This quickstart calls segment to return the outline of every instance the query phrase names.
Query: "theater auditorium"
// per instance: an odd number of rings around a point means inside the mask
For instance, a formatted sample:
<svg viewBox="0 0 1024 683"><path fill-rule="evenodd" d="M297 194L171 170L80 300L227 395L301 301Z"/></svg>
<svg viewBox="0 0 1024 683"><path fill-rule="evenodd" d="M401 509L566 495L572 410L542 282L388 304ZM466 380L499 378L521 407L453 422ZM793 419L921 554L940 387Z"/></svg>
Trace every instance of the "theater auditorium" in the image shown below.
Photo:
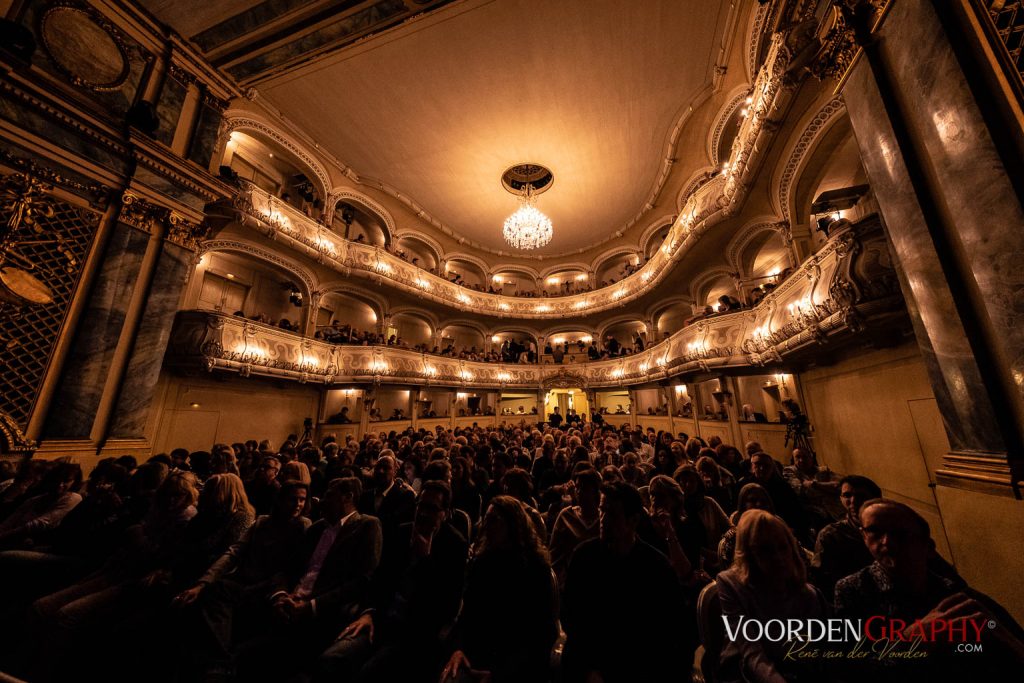
<svg viewBox="0 0 1024 683"><path fill-rule="evenodd" d="M800 683L1016 681L1024 667L1024 173L1024 2L1008 0L0 0L0 572L0 681L571 683Z"/></svg>

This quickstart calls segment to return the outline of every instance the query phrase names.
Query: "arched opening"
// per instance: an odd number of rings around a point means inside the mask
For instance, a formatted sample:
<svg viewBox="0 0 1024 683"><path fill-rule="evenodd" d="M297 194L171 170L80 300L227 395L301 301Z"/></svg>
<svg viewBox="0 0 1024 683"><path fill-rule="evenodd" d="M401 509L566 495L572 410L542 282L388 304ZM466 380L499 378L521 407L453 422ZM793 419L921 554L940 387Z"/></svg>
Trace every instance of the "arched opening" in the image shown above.
<svg viewBox="0 0 1024 683"><path fill-rule="evenodd" d="M602 332L601 342L604 350L612 351L616 349L623 353L631 353L639 351L638 339L642 340L646 348L648 342L645 324L639 320L623 320L608 325Z"/></svg>
<svg viewBox="0 0 1024 683"><path fill-rule="evenodd" d="M283 268L246 254L221 251L207 252L200 258L195 274L197 285L191 289L186 307L220 312L243 317L297 332L302 332L308 306L308 293L302 279Z"/></svg>
<svg viewBox="0 0 1024 683"><path fill-rule="evenodd" d="M491 285L496 292L509 296L531 296L538 293L537 279L533 274L523 271L508 269L503 269L493 273Z"/></svg>
<svg viewBox="0 0 1024 683"><path fill-rule="evenodd" d="M577 268L556 271L548 275L543 282L544 290L550 295L568 295L591 290L588 272Z"/></svg>
<svg viewBox="0 0 1024 683"><path fill-rule="evenodd" d="M320 306L317 316L317 332L323 336L332 330L336 330L347 325L361 336L371 334L376 335L378 329L379 315L374 306L352 294L347 292L332 291L325 294L321 297Z"/></svg>
<svg viewBox="0 0 1024 683"><path fill-rule="evenodd" d="M260 189L292 206L311 218L318 219L324 207L324 188L320 187L316 174L292 153L278 143L256 131L235 131L230 134L221 162L221 175L248 181Z"/></svg>
<svg viewBox="0 0 1024 683"><path fill-rule="evenodd" d="M631 252L624 252L608 257L600 262L595 269L595 288L607 286L621 280L636 271L642 264L642 260L639 254Z"/></svg>
<svg viewBox="0 0 1024 683"><path fill-rule="evenodd" d="M647 259L652 258L657 251L664 243L671 229L672 225L667 225L657 232L655 236L648 240L645 251L645 255Z"/></svg>
<svg viewBox="0 0 1024 683"><path fill-rule="evenodd" d="M430 245L415 236L405 235L396 241L395 246L398 254L411 263L421 268L436 273L439 262L439 256Z"/></svg>
<svg viewBox="0 0 1024 683"><path fill-rule="evenodd" d="M475 353L484 351L486 347L486 340L483 332L472 326L460 324L448 324L441 329L441 344L442 350L451 344L457 352L465 351Z"/></svg>
<svg viewBox="0 0 1024 683"><path fill-rule="evenodd" d="M384 221L374 213L366 209L356 202L338 202L334 209L334 215L330 227L339 235L354 242L383 247L391 244L391 235Z"/></svg>
<svg viewBox="0 0 1024 683"><path fill-rule="evenodd" d="M815 251L828 239L825 234L815 229L816 222L811 207L815 198L825 192L867 184L868 180L862 164L858 147L848 117L843 114L828 130L816 144L811 156L807 160L793 189L792 206L795 224L808 224L811 234L811 250Z"/></svg>
<svg viewBox="0 0 1024 683"><path fill-rule="evenodd" d="M747 280L753 280L756 285L784 275L785 271L789 268L789 252L781 235L778 231L766 230L755 236L746 246L740 255L740 267Z"/></svg>
<svg viewBox="0 0 1024 683"><path fill-rule="evenodd" d="M391 316L389 329L384 334L389 341L395 336L395 343L409 347L424 346L432 349L434 336L432 324L423 317L411 312L399 312Z"/></svg>
<svg viewBox="0 0 1024 683"><path fill-rule="evenodd" d="M651 341L655 343L667 338L684 327L687 321L692 315L692 307L685 302L679 301L670 304L659 310L654 317L655 332Z"/></svg>
<svg viewBox="0 0 1024 683"><path fill-rule="evenodd" d="M536 361L539 356L538 340L536 334L530 331L523 329L510 328L493 332L490 338L491 348L499 352L504 362L517 362L525 357L526 360Z"/></svg>
<svg viewBox="0 0 1024 683"><path fill-rule="evenodd" d="M573 363L578 362L584 362L589 359L588 350L595 341L595 333L591 330L575 327L557 329L546 334L542 351L541 363L556 362L559 357L563 358L563 362Z"/></svg>
<svg viewBox="0 0 1024 683"><path fill-rule="evenodd" d="M482 290L486 289L485 281L486 273L480 265L469 260L457 257L447 260L445 276L448 280L458 283L473 289Z"/></svg>
<svg viewBox="0 0 1024 683"><path fill-rule="evenodd" d="M738 296L733 278L725 273L711 279L699 287L695 300L701 308L710 307L715 312L719 312L720 307L719 298L723 296L736 297Z"/></svg>

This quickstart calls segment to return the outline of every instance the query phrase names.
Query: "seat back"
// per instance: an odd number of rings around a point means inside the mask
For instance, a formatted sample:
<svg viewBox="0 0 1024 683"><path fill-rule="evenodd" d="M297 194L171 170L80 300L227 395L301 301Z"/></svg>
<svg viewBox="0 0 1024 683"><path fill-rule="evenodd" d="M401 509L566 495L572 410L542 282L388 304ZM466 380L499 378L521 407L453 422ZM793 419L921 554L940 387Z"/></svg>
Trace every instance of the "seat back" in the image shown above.
<svg viewBox="0 0 1024 683"><path fill-rule="evenodd" d="M717 683L721 652L725 637L725 629L721 618L722 614L720 603L718 597L718 587L715 581L704 587L698 598L697 605L697 612L699 632L702 645L698 649L695 661L695 679L699 678L706 683Z"/></svg>

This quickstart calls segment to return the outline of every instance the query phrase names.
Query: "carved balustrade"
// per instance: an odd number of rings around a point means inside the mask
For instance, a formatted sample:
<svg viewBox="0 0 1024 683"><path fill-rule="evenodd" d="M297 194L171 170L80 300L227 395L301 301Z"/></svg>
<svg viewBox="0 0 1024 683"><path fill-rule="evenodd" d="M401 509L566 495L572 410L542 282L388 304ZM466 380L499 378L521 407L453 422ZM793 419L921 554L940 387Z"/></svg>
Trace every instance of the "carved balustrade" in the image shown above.
<svg viewBox="0 0 1024 683"><path fill-rule="evenodd" d="M469 361L386 346L335 345L239 317L204 311L180 311L168 350L169 365L235 371L244 376L257 375L285 377L308 383L388 383L483 388L573 386L594 387L634 385L663 381L681 375L778 363L834 340L852 337L870 326L889 325L894 315L903 316L902 298L877 216L870 216L854 224L843 221L835 224L829 241L752 309L717 315L691 324L641 353L621 358L559 365L498 364Z"/></svg>

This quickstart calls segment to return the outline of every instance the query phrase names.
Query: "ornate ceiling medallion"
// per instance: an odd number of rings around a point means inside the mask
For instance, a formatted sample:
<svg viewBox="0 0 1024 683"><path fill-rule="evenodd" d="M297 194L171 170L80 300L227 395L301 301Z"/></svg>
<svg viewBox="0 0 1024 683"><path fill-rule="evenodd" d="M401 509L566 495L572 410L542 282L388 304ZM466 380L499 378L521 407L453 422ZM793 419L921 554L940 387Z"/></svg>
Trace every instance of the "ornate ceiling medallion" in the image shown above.
<svg viewBox="0 0 1024 683"><path fill-rule="evenodd" d="M549 243L553 235L553 228L550 219L534 206L535 196L549 189L553 181L553 174L546 168L538 164L524 163L509 168L502 175L502 183L506 190L520 197L521 205L514 213L505 220L503 228L503 237L513 248L526 250L540 248Z"/></svg>

